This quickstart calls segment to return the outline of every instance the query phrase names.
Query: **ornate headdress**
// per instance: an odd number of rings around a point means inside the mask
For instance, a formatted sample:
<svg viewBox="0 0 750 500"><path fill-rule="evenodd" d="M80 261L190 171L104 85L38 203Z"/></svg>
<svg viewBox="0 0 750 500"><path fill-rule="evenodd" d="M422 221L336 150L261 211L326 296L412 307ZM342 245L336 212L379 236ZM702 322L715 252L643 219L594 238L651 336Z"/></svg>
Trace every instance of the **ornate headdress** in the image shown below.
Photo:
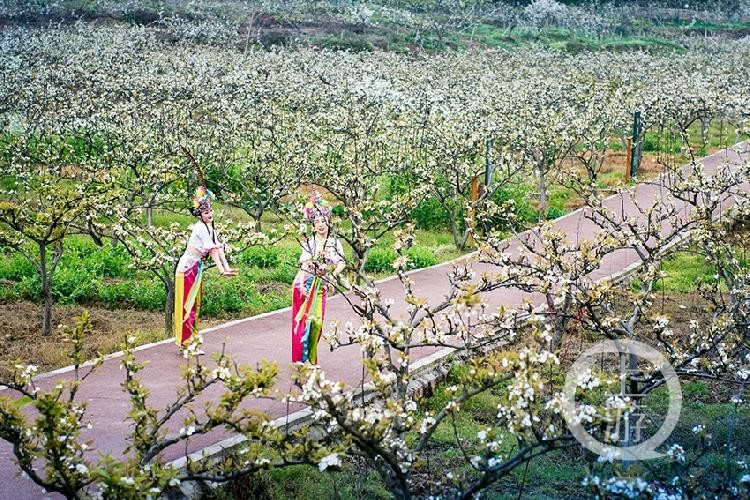
<svg viewBox="0 0 750 500"><path fill-rule="evenodd" d="M307 219L311 221L314 221L316 217L321 216L329 220L331 213L331 205L316 192L314 192L304 208L304 213Z"/></svg>
<svg viewBox="0 0 750 500"><path fill-rule="evenodd" d="M211 208L211 202L214 197L213 193L207 188L205 178L202 169L188 149L183 146L182 148L195 169L200 185L195 189L191 211L193 215L198 216Z"/></svg>
<svg viewBox="0 0 750 500"><path fill-rule="evenodd" d="M192 211L193 215L198 216L211 208L211 201L213 197L213 193L204 186L201 185L196 188L193 198L193 204Z"/></svg>

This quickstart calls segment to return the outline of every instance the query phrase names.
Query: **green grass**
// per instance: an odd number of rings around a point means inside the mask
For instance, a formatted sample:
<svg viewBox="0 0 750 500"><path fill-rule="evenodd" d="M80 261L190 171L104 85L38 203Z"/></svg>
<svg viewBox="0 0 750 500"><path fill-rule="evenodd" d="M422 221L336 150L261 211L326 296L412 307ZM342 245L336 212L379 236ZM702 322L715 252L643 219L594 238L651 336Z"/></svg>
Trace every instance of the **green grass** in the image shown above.
<svg viewBox="0 0 750 500"><path fill-rule="evenodd" d="M356 52L371 52L375 50L374 45L365 37L350 32L339 35L331 34L323 36L311 38L309 42L313 45L329 49L338 50L346 50Z"/></svg>
<svg viewBox="0 0 750 500"><path fill-rule="evenodd" d="M681 251L670 256L664 260L662 268L666 275L655 283L653 289L658 291L688 293L695 290L698 285L703 284L715 283L715 271L713 267L707 264L704 257L697 253L685 251ZM634 280L631 284L632 290L639 290L643 284L638 280Z"/></svg>
<svg viewBox="0 0 750 500"><path fill-rule="evenodd" d="M646 36L644 37L610 38L604 38L599 45L600 50L619 51L630 51L645 50L649 51L656 50L663 50L680 53L685 52L685 48L681 45L663 38L652 36Z"/></svg>
<svg viewBox="0 0 750 500"><path fill-rule="evenodd" d="M168 227L174 223L179 223L181 227L186 228L190 225L196 223L196 217L189 213L187 204L184 206L178 206L170 210L160 209L153 210L152 217L152 223L158 227ZM222 221L230 220L234 223L249 223L253 219L242 209L216 203L214 204L215 212L215 224L219 230L222 226ZM277 222L275 218L269 217L268 221Z"/></svg>
<svg viewBox="0 0 750 500"><path fill-rule="evenodd" d="M689 460L701 453L701 441L692 430L696 425L704 425L714 442L697 463L703 484L719 486L723 480L727 465L724 447L729 437L727 430L734 418L733 450L730 457L734 474L740 472L735 461L750 459L750 434L743 431L750 425L750 408L747 404L739 406L735 417L735 405L727 402L707 403L701 400L717 397L715 389L699 379L682 381L683 403L677 426L667 441L657 451L665 452L674 442L682 445ZM266 472L253 479L221 489L212 497L217 499L254 498L286 499L341 498L349 499L390 498L381 480L370 466L359 460L345 462L342 470L321 472L314 467L300 466ZM604 477L614 474L623 464L599 464L595 455L578 448L554 451L534 458L527 467L519 467L484 490L481 497L497 499L534 498L571 498L587 497L589 492L580 484L591 470ZM476 473L466 463L463 453L456 443L457 435L470 457L475 451L477 433L494 424L497 406L503 399L502 390L483 392L464 403L455 418L444 420L432 436L425 452L415 466L415 479L425 477L433 480L449 471L472 478ZM451 400L447 388L458 382L468 369L465 364L455 364L445 380L436 387L432 395L419 402L419 416L441 410ZM648 466L639 463L633 464L644 478L673 478L674 471L666 458L649 461ZM657 418L666 413L669 396L666 388L659 388L645 397L640 405ZM503 453L514 453L514 441L509 435L503 435ZM406 439L412 446L420 436L414 431ZM251 488L256 488L255 496L248 493Z"/></svg>
<svg viewBox="0 0 750 500"><path fill-rule="evenodd" d="M415 233L415 244L408 252L412 269L427 267L458 258L466 253L456 249L451 234L444 230L426 230L418 229ZM373 260L378 261L368 266L366 263L366 271L372 274L375 279L381 279L393 275L394 271L391 264L397 255L393 249L394 239L392 234L385 234L370 251Z"/></svg>
<svg viewBox="0 0 750 500"><path fill-rule="evenodd" d="M595 457L577 450L558 450L534 459L527 469L521 467L492 485L482 493L484 498L517 498L520 492L523 498L560 498L585 496L586 491L581 484L591 466L597 467ZM676 429L671 438L661 449L665 449L674 442L680 442L690 458L699 451L699 443L691 429L697 424L705 425L716 445L699 462L706 481L718 483L725 472L726 462L722 447L727 438L726 430L733 411L732 404L701 404L690 401L692 389L702 393L704 389L697 389L695 383L690 382L684 385L694 388L685 390L685 403ZM470 440L475 438L477 432L487 426L486 415L497 404L493 396L482 394L474 402L465 404L454 422L448 420L438 427L430 442L430 470L436 473L453 469L471 475L471 470L463 465L463 455L456 446L456 433L462 439ZM288 471L275 471L268 476L273 493L269 498L279 498L279 494L294 498L315 498L306 494L308 486L316 495L328 495L332 493L331 476L311 468ZM738 413L735 429L733 460L747 459L750 448L747 437L742 436L741 430L750 423L750 410L746 407ZM363 498L347 489L360 474L350 468L338 473L338 490L342 498ZM421 407L439 409L447 401L442 391L422 402ZM650 462L651 473L668 475L671 470L664 458ZM649 395L651 411L664 411L665 394ZM374 490L386 495L379 478L368 474L365 484L374 484ZM649 470L643 470L642 474L649 474Z"/></svg>
<svg viewBox="0 0 750 500"><path fill-rule="evenodd" d="M74 235L66 238L65 251L55 279L55 297L60 303L99 304L113 308L122 307L152 310L162 310L165 294L150 273L130 268L130 259L124 251L108 244L98 248L87 236ZM289 286L296 272L300 249L297 240L290 237L269 248L253 248L241 253L230 254L230 258L241 268L243 277L230 283L214 283L209 271L206 285L216 298L207 298L205 313L210 317L216 315L265 312L288 304L287 297L281 290ZM455 248L452 236L444 227L435 210L429 209L420 215L423 228L417 229L414 247L410 250L411 268L420 268L455 259L463 254ZM21 256L12 252L3 252L0 262L0 300L40 299L40 284L34 267ZM697 256L681 255L665 262L665 269L669 275L657 284L657 289L685 291L698 281L710 282L713 274ZM518 217L527 224L538 220L534 197L529 194L536 186L522 182L500 188L493 197L494 202L514 201ZM367 269L376 280L393 274L392 263L395 257L392 234L385 234L372 250ZM189 225L196 222L184 206L172 210L154 209L153 224L166 228L175 223L187 233ZM548 218L556 218L569 210L576 195L570 190L553 184L549 190L549 205ZM730 124L714 120L707 129L706 140L712 146L734 143L741 138ZM217 204L217 225L220 231L224 225L251 221L250 217L242 210ZM668 141L650 131L646 136L646 149L663 151ZM622 171L614 171L600 175L600 183L605 184L622 180ZM264 230L281 227L278 218L270 212L264 216ZM691 141L700 141L700 125L697 121L690 127ZM563 30L548 30L549 39L562 39L571 34ZM346 232L349 223L344 219L339 229ZM673 143L665 150L676 151L677 147ZM351 259L351 252L344 244L347 258ZM260 299L256 293L260 289Z"/></svg>
<svg viewBox="0 0 750 500"><path fill-rule="evenodd" d="M698 20L694 20L690 21L686 20L671 20L665 22L664 25L668 28L682 28L680 29L688 28L704 30L727 30L746 29L750 28L750 23L746 22L717 22Z"/></svg>
<svg viewBox="0 0 750 500"><path fill-rule="evenodd" d="M664 262L663 269L668 275L654 285L654 291L664 290L685 293L695 290L697 285L703 283L713 283L715 270L710 266L706 264L705 260L701 255L692 253L681 252L672 256Z"/></svg>
<svg viewBox="0 0 750 500"><path fill-rule="evenodd" d="M689 398L693 398L706 396L710 395L710 390L708 386L704 382L698 381L690 381L685 383L682 387L683 396Z"/></svg>
<svg viewBox="0 0 750 500"><path fill-rule="evenodd" d="M691 430L697 425L703 425L718 447L722 447L728 440L728 430L734 418L734 426L733 444L745 458L750 455L750 434L743 431L750 425L750 407L746 404L738 405L735 417L735 405L728 401L730 397L728 392L724 402L707 403L701 400L711 395L709 387L702 382L690 381L682 381L683 401L680 412L678 424L668 442L662 447L666 448L675 442L679 443L684 447L697 449L699 442ZM646 397L642 405L654 414L662 416L666 414L669 396L665 388L659 388Z"/></svg>
<svg viewBox="0 0 750 500"><path fill-rule="evenodd" d="M131 268L132 260L122 246L112 246L108 240L100 248L88 236L72 235L65 239L65 250L53 281L53 295L59 304L97 305L112 309L131 309L159 311L164 308L166 293L162 284L150 272ZM268 247L252 247L242 252L230 253L229 257L240 270L240 276L231 280L218 277L210 268L205 275L202 315L206 318L221 318L252 315L287 307L291 302L291 283L298 270L298 261L301 250L297 239L290 237ZM34 265L19 253L6 250L0 258L0 300L14 301L21 300L41 301L41 283ZM411 268L430 267L439 262L453 259L462 254L453 247L451 234L437 230L418 230L416 237L417 245L409 251ZM153 215L154 225L167 227L176 222L187 233L188 226L196 221L191 215L156 209ZM221 228L222 221L231 218L236 221L248 217L241 210L223 207L217 225ZM380 240L374 252L392 249L394 238L391 233ZM393 272L391 259L373 274L377 278L391 276ZM351 260L351 252L344 244L347 259ZM269 222L264 229L268 229L276 223Z"/></svg>
<svg viewBox="0 0 750 500"><path fill-rule="evenodd" d="M322 471L309 466L295 466L263 472L234 482L228 485L222 486L203 497L203 500L238 500L242 499L285 500L289 499L302 500L313 500L335 498L358 500L374 500L391 498L379 477L372 469L357 470L350 464L345 464L341 471Z"/></svg>
<svg viewBox="0 0 750 500"><path fill-rule="evenodd" d="M195 223L196 217L189 214L186 207L184 210L171 211L159 210L154 210L152 213L152 223L154 226L167 228L174 223L178 223L182 227L186 228L190 225ZM144 216L144 222L145 220L145 214Z"/></svg>
<svg viewBox="0 0 750 500"><path fill-rule="evenodd" d="M706 130L702 130L701 121L696 119L687 129L688 140L697 156L703 156L709 154L712 149L728 147L748 138L748 134L739 134L736 125L729 121L717 119L708 121ZM676 127L667 128L661 131L654 127L645 134L643 146L644 151L657 153L680 154L685 146L680 132ZM680 156L674 161L688 161L687 157Z"/></svg>
<svg viewBox="0 0 750 500"><path fill-rule="evenodd" d="M534 499L563 498L569 495L576 497L583 497L585 491L580 482L586 477L586 463L581 458L565 451L559 450L536 458L530 463L528 468L520 467L507 477L490 486L482 496L486 498L501 499L517 499L517 497Z"/></svg>
<svg viewBox="0 0 750 500"><path fill-rule="evenodd" d="M705 132L705 139L708 146L712 148L719 148L728 147L748 138L748 134L738 134L736 125L728 121L715 120L711 120ZM701 132L701 124L698 120L689 127L689 140L692 145L702 144L703 139ZM708 154L707 149L699 150L699 154Z"/></svg>

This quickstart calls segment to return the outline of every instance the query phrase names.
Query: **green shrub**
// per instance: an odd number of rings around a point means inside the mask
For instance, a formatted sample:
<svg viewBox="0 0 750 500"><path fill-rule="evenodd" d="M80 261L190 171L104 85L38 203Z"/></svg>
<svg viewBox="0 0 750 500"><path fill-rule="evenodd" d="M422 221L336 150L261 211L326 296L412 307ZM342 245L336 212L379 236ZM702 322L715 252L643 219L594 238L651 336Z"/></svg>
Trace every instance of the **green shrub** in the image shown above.
<svg viewBox="0 0 750 500"><path fill-rule="evenodd" d="M134 270L130 266L132 259L123 246L116 246L104 245L106 246L96 248L96 250L85 256L81 264L85 268L94 272L96 275L106 277L131 277L135 275Z"/></svg>
<svg viewBox="0 0 750 500"><path fill-rule="evenodd" d="M408 269L416 269L430 267L437 264L438 260L431 249L424 247L414 246L408 250L407 255L409 259L408 264Z"/></svg>
<svg viewBox="0 0 750 500"><path fill-rule="evenodd" d="M18 291L18 295L23 299L35 301L41 300L42 296L41 285L41 281L38 275L32 276L24 276L21 280L15 287Z"/></svg>
<svg viewBox="0 0 750 500"><path fill-rule="evenodd" d="M528 195L531 188L525 185L509 185L497 189L490 199L500 207L507 202L512 202L514 207L514 213L520 223L525 223L536 222L538 219L538 211L532 206L532 198ZM498 217L489 220L489 229L496 230L505 230L509 229L508 222L505 218Z"/></svg>
<svg viewBox="0 0 750 500"><path fill-rule="evenodd" d="M284 293L275 293L265 294L262 296L263 300L264 310L277 310L291 305L292 298L291 291L288 291Z"/></svg>
<svg viewBox="0 0 750 500"><path fill-rule="evenodd" d="M133 307L140 309L154 311L160 311L164 309L166 298L166 292L162 283L158 280L140 279L131 279L131 280L108 283L99 283L97 287L97 297L108 307L114 308Z"/></svg>
<svg viewBox="0 0 750 500"><path fill-rule="evenodd" d="M78 261L96 252L97 248L96 244L89 238L78 235L74 235L65 239L65 251L63 255L62 261Z"/></svg>
<svg viewBox="0 0 750 500"><path fill-rule="evenodd" d="M241 263L264 269L278 267L281 260L280 258L279 251L274 247L251 247L239 254L238 259Z"/></svg>
<svg viewBox="0 0 750 500"><path fill-rule="evenodd" d="M57 270L54 276L52 286L52 292L55 300L61 304L68 304L92 301L96 297L97 287L97 277L87 269L71 267L64 267Z"/></svg>
<svg viewBox="0 0 750 500"><path fill-rule="evenodd" d="M0 301L9 300L13 301L22 299L19 288L20 287L11 285L4 285L0 283Z"/></svg>
<svg viewBox="0 0 750 500"><path fill-rule="evenodd" d="M649 132L645 134L642 145L643 151L654 152L663 152L676 153L680 152L681 144L681 139L672 135L668 132L664 132L661 137L658 133Z"/></svg>
<svg viewBox="0 0 750 500"><path fill-rule="evenodd" d="M656 134L646 133L643 140L642 147L644 151L654 152L660 150L659 138Z"/></svg>
<svg viewBox="0 0 750 500"><path fill-rule="evenodd" d="M238 312L253 305L261 301L260 295L257 291L253 283L242 278L229 280L221 278L222 279L212 279L212 277L204 281L203 304L202 302L201 314L207 317L214 317L226 312Z"/></svg>
<svg viewBox="0 0 750 500"><path fill-rule="evenodd" d="M368 272L378 272L393 271L392 263L396 260L397 256L396 252L390 249L374 248L368 252L364 267L364 270Z"/></svg>
<svg viewBox="0 0 750 500"><path fill-rule="evenodd" d="M298 271L298 267L290 264L284 264L277 268L271 270L267 275L258 277L258 281L269 282L287 283L291 284Z"/></svg>
<svg viewBox="0 0 750 500"><path fill-rule="evenodd" d="M140 280L133 282L127 282L131 288L130 297L130 301L136 308L154 311L163 310L166 302L166 292L162 283L157 280Z"/></svg>
<svg viewBox="0 0 750 500"><path fill-rule="evenodd" d="M100 283L98 287L97 294L100 300L108 307L121 307L124 305L134 305L132 300L133 286L133 282L118 282L114 283Z"/></svg>
<svg viewBox="0 0 750 500"><path fill-rule="evenodd" d="M6 279L14 281L20 281L25 277L31 277L35 276L37 272L32 262L21 255L12 253L10 258L6 258L0 259L0 279Z"/></svg>
<svg viewBox="0 0 750 500"><path fill-rule="evenodd" d="M406 170L398 174L391 174L381 177L382 184L384 185L385 189L379 199L384 200L389 200L396 196L411 193L417 185L419 185L421 181L419 178L413 171Z"/></svg>
<svg viewBox="0 0 750 500"><path fill-rule="evenodd" d="M421 229L429 229L444 228L448 226L449 222L449 216L447 212L436 199L428 199L419 204L413 211L412 216L416 228Z"/></svg>
<svg viewBox="0 0 750 500"><path fill-rule="evenodd" d="M555 206L552 206L548 208L547 213L547 218L548 220L552 220L561 217L566 214L566 212L563 208Z"/></svg>

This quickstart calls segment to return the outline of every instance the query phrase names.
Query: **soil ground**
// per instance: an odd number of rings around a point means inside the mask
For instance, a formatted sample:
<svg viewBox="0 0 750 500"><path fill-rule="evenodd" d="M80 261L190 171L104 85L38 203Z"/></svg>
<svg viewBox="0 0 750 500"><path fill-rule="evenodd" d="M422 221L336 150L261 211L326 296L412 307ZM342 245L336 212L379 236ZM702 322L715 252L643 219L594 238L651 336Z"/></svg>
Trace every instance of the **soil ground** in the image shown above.
<svg viewBox="0 0 750 500"><path fill-rule="evenodd" d="M76 318L86 311L90 313L92 325L92 333L86 337L84 352L87 358L95 357L97 353L107 354L118 351L126 335L137 334L140 344L155 342L170 337L164 330L164 315L159 312L140 311L131 309L106 309L94 306L64 305L55 305L53 309L53 333L48 337L43 337L40 332L43 305L25 301L0 303L0 335L4 346L0 353L0 364L21 360L25 363L37 365L41 373L71 364L67 356L71 345L65 341L63 333L66 327L74 327ZM213 326L235 318L228 316L199 322L201 328Z"/></svg>

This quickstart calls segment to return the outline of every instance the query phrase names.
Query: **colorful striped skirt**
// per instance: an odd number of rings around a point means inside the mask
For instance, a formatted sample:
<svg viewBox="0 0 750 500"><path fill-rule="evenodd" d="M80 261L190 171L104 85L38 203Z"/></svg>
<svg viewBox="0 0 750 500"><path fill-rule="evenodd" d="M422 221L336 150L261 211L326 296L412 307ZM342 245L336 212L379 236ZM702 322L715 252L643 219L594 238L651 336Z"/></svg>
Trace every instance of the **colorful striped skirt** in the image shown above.
<svg viewBox="0 0 750 500"><path fill-rule="evenodd" d="M324 281L317 277L310 277L303 283L296 282L293 288L292 307L292 362L309 362L317 365L317 347L321 335L327 297L327 292ZM302 292L302 287L310 291L306 298Z"/></svg>
<svg viewBox="0 0 750 500"><path fill-rule="evenodd" d="M175 278L175 288L173 325L176 343L181 346L186 345L197 331L197 321L200 310L202 298L202 283L203 261L198 259L183 272L177 270Z"/></svg>

